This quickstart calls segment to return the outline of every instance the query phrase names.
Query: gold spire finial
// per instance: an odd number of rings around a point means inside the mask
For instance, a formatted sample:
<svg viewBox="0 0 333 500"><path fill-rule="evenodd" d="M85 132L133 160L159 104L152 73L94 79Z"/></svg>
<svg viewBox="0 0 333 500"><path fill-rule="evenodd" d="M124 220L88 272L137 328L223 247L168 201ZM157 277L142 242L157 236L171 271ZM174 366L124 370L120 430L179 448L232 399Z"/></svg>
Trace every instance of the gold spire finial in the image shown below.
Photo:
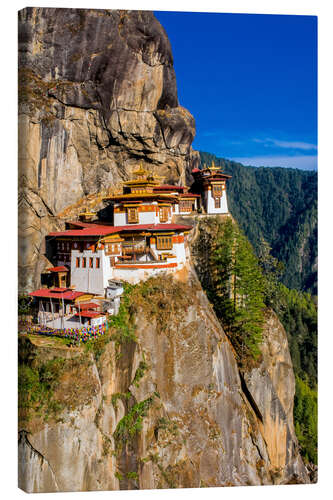
<svg viewBox="0 0 333 500"><path fill-rule="evenodd" d="M216 172L221 170L221 166L217 166L216 167L215 162L213 159L211 166L209 167L210 169L211 170Z"/></svg>
<svg viewBox="0 0 333 500"><path fill-rule="evenodd" d="M145 170L143 166L143 162L141 161L137 170L133 172L133 175L137 177L141 177L141 178L147 175L147 171Z"/></svg>

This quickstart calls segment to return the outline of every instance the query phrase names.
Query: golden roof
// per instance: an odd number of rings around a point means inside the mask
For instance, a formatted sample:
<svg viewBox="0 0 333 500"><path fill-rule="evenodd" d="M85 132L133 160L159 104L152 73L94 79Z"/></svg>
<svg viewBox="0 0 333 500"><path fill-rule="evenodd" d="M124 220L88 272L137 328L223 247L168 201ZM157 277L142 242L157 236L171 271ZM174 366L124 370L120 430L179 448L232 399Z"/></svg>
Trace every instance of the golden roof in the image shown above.
<svg viewBox="0 0 333 500"><path fill-rule="evenodd" d="M95 215L95 213L90 211L86 208L84 208L82 212L79 213L79 216L83 216L90 217Z"/></svg>
<svg viewBox="0 0 333 500"><path fill-rule="evenodd" d="M155 175L152 171L150 172L143 167L143 163L140 162L139 166L132 174L135 179L126 181L123 182L123 186L132 187L138 186L143 187L148 187L146 188L157 186L162 181L163 177Z"/></svg>

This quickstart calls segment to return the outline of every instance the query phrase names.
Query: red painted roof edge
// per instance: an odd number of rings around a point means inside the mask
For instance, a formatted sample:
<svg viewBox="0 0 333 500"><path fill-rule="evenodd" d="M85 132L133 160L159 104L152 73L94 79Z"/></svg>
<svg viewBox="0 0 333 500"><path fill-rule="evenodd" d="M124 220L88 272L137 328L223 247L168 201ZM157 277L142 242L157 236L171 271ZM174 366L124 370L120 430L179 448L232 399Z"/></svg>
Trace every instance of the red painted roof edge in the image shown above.
<svg viewBox="0 0 333 500"><path fill-rule="evenodd" d="M188 229L192 229L192 226L186 226L174 224L160 224L138 224L119 226L99 226L97 230L97 228L86 228L79 230L68 230L60 232L55 232L49 233L49 236L53 236L57 237L64 236L76 236L80 237L91 236L104 236L115 233L129 230L133 231L138 230L144 230L144 229L153 231L154 230L182 229L186 230ZM98 231L101 227L102 231Z"/></svg>
<svg viewBox="0 0 333 500"><path fill-rule="evenodd" d="M63 292L52 291L52 289L39 289L29 293L30 296L38 297L43 298L62 298L70 300L72 300L80 296L85 295L86 292L82 292L67 290Z"/></svg>
<svg viewBox="0 0 333 500"><path fill-rule="evenodd" d="M54 266L56 267L47 268L47 271L51 272L68 271L68 268L65 266Z"/></svg>
<svg viewBox="0 0 333 500"><path fill-rule="evenodd" d="M57 237L64 236L104 236L112 233L117 232L117 228L115 226L111 226L93 225L92 227L88 227L81 229L69 229L64 231L54 232L49 233L48 236L53 236Z"/></svg>
<svg viewBox="0 0 333 500"><path fill-rule="evenodd" d="M99 312L89 311L82 311L79 313L80 312L75 313L75 316L80 316L92 318L100 316L105 316L105 314Z"/></svg>

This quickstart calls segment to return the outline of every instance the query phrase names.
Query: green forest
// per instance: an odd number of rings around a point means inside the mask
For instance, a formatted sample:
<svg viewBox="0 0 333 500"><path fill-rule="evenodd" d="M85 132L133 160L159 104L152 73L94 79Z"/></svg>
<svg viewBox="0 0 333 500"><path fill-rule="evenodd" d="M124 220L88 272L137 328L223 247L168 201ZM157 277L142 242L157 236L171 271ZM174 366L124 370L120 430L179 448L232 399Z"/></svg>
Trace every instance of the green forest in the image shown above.
<svg viewBox="0 0 333 500"><path fill-rule="evenodd" d="M219 158L210 153L200 152L201 158L201 163L209 165L213 161L222 167L224 171L233 176L228 182L227 190L229 210L240 226L258 254L263 239L269 244L272 250L272 255L285 265L284 271L281 277L281 282L290 288L317 294L317 173L313 171L307 171L285 168L246 167L239 163Z"/></svg>

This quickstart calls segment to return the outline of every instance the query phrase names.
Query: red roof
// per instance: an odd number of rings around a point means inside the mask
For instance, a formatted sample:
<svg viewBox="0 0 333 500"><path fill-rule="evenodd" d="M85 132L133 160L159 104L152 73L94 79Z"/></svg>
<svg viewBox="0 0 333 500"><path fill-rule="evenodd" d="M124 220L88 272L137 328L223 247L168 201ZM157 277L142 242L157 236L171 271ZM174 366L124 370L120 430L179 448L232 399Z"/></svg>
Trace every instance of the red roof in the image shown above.
<svg viewBox="0 0 333 500"><path fill-rule="evenodd" d="M72 229L59 232L53 232L49 233L49 236L54 236L58 237L63 236L102 236L106 235L111 234L119 230L113 226L92 224L81 229Z"/></svg>
<svg viewBox="0 0 333 500"><path fill-rule="evenodd" d="M54 272L68 271L68 268L64 266L57 266L59 267L48 268L47 271Z"/></svg>
<svg viewBox="0 0 333 500"><path fill-rule="evenodd" d="M106 226L90 225L94 227L86 227L82 229L72 230L68 230L60 232L55 232L49 233L49 236L83 236L81 237L90 236L104 236L110 234L126 231L135 231L148 230L152 231L175 230L188 230L192 229L192 226L185 225L169 224L132 224L134 225L114 226Z"/></svg>
<svg viewBox="0 0 333 500"><path fill-rule="evenodd" d="M165 231L174 230L180 230L178 231L188 230L192 229L193 226L186 225L170 224L135 224L131 225L119 226L116 228L119 232L128 231L142 230L153 231L160 231L167 230Z"/></svg>
<svg viewBox="0 0 333 500"><path fill-rule="evenodd" d="M79 312L74 315L76 316L80 316L89 318L93 318L96 317L101 316L101 313L92 311L84 311L80 312L79 314Z"/></svg>
<svg viewBox="0 0 333 500"><path fill-rule="evenodd" d="M99 305L95 303L89 302L87 303L78 303L77 306L81 309L79 310L88 309L95 309L99 307Z"/></svg>
<svg viewBox="0 0 333 500"><path fill-rule="evenodd" d="M197 168L193 168L195 169L192 169L192 173L197 173L201 171L201 170Z"/></svg>
<svg viewBox="0 0 333 500"><path fill-rule="evenodd" d="M52 298L70 300L75 300L76 298L85 294L85 292L81 292L70 290L72 289L60 288L56 288L52 289L39 289L34 291L29 294L30 296L44 298Z"/></svg>

